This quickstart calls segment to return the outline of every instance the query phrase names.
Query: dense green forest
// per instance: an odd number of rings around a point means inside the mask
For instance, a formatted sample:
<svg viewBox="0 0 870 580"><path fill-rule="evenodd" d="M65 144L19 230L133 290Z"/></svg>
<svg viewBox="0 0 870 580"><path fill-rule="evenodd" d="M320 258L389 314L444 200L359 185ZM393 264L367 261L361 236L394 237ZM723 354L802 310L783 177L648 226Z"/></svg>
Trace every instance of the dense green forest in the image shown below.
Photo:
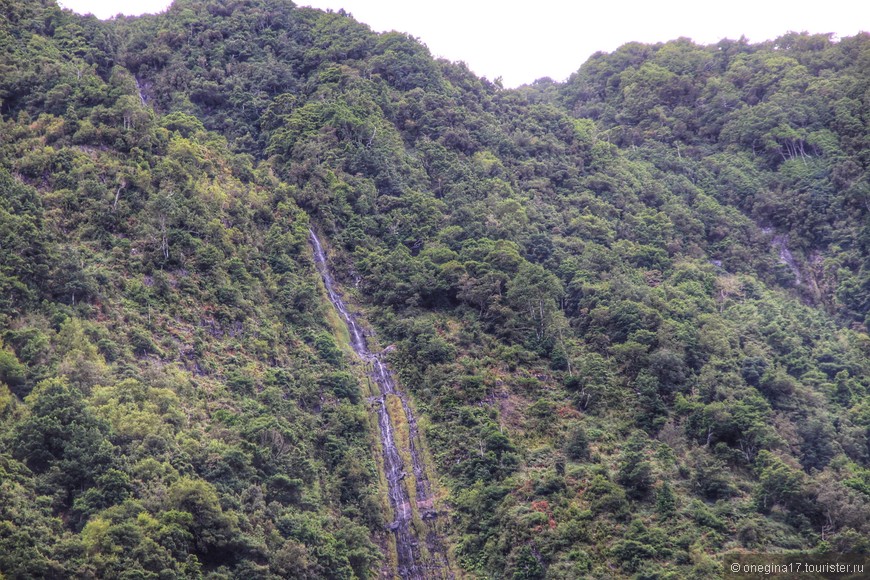
<svg viewBox="0 0 870 580"><path fill-rule="evenodd" d="M546 80L507 90L454 63L434 59L422 43L400 32L377 34L348 15L297 7L287 0L177 0L165 14L105 21L61 10L50 0L0 2L0 578L378 578L390 574L389 514L365 376L357 366L318 277L307 240L310 226L323 234L344 292L372 325L416 408L446 515L456 578L719 578L722 554L731 551L870 552L870 37L791 34L758 45L734 39L703 47L685 39L652 45L634 43L591 57L565 84Z"/></svg>

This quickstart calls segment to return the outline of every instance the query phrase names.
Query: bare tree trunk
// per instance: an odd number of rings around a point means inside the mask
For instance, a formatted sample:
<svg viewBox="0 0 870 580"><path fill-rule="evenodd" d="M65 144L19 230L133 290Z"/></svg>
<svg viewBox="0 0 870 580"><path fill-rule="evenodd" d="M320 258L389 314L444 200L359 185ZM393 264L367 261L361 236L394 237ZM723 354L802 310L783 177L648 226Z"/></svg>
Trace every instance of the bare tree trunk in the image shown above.
<svg viewBox="0 0 870 580"><path fill-rule="evenodd" d="M117 190L115 196L114 201L112 206L112 210L115 211L117 207L119 200L121 192L126 186L126 181L122 181Z"/></svg>
<svg viewBox="0 0 870 580"><path fill-rule="evenodd" d="M161 242L161 249L163 253L165 259L169 259L169 249L168 238L166 228L166 219L165 215L161 215L160 220Z"/></svg>

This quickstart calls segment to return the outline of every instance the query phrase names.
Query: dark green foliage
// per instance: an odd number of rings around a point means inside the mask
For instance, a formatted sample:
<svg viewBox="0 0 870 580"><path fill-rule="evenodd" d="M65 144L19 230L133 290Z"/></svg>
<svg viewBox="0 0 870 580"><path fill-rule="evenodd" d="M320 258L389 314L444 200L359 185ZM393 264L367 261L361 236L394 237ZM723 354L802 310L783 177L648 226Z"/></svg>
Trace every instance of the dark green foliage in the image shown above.
<svg viewBox="0 0 870 580"><path fill-rule="evenodd" d="M514 552L512 560L509 565L510 569L513 570L511 578L514 580L539 580L545 578L545 570L536 556L529 546L523 546Z"/></svg>
<svg viewBox="0 0 870 580"><path fill-rule="evenodd" d="M651 530L638 520L633 520L629 526L624 538L616 543L612 549L613 554L627 572L635 572L648 568L651 560L669 558L670 552L668 538L661 530L655 528Z"/></svg>
<svg viewBox="0 0 870 580"><path fill-rule="evenodd" d="M0 167L0 246L3 250L0 261L0 313L11 314L15 309L30 305L42 295L49 283L53 259L48 250L48 236L44 223L43 207L35 191L14 179L5 168Z"/></svg>
<svg viewBox="0 0 870 580"><path fill-rule="evenodd" d="M93 484L95 478L114 463L114 450L107 438L109 426L94 415L93 411L87 407L81 392L68 386L63 379L52 379L39 383L27 399L32 415L18 426L15 436L15 454L37 473L46 473L59 488L71 495ZM70 502L65 496L62 501Z"/></svg>
<svg viewBox="0 0 870 580"><path fill-rule="evenodd" d="M319 332L314 339L314 347L321 358L326 362L332 365L336 365L342 360L342 353L338 348L333 337L329 334L325 332Z"/></svg>
<svg viewBox="0 0 870 580"><path fill-rule="evenodd" d="M662 518L666 519L674 516L676 512L676 498L671 485L667 482L663 482L656 492L656 513Z"/></svg>
<svg viewBox="0 0 870 580"><path fill-rule="evenodd" d="M637 422L639 426L649 432L654 433L663 425L667 417L667 407L661 393L665 388L657 378L643 370L635 382L635 388L637 389L640 412Z"/></svg>
<svg viewBox="0 0 870 580"><path fill-rule="evenodd" d="M321 384L326 388L332 391L337 397L349 399L353 403L357 403L359 399L359 387L354 376L347 372L332 372L324 375L321 379Z"/></svg>
<svg viewBox="0 0 870 580"><path fill-rule="evenodd" d="M800 424L798 431L802 441L800 459L802 467L807 471L824 469L828 464L835 454L835 438L827 423L818 418L812 418Z"/></svg>
<svg viewBox="0 0 870 580"><path fill-rule="evenodd" d="M240 154L189 108L154 110L153 93L172 97L153 76L171 53L156 45L178 42L160 18L125 19L109 24L63 12L52 2L3 7L16 13L0 25L3 67L0 112L5 136L0 145L0 295L0 414L4 421L3 502L0 569L11 577L266 577L278 574L300 577L369 577L382 558L370 539L384 528L374 467L357 408L339 421L328 411L341 400L359 403L358 387L327 325L307 244L308 217L291 198L290 188L250 155ZM227 101L208 80L183 79L176 67L172 84L190 93L188 102L212 110ZM307 530L304 539L275 531L277 521L296 516ZM181 2L187 22L222 16L204 7ZM240 135L256 134L256 117L236 125ZM252 27L264 13L262 4L241 19ZM320 432L329 432L330 451L319 441ZM140 62L131 69L120 63L135 56ZM236 95L243 109L250 94L244 91ZM275 3L277 12L296 9Z"/></svg>
<svg viewBox="0 0 870 580"><path fill-rule="evenodd" d="M735 491L728 474L726 465L719 459L701 452L697 459L693 482L698 491L699 495L708 500L714 501L720 499L725 499L733 495Z"/></svg>
<svg viewBox="0 0 870 580"><path fill-rule="evenodd" d="M11 577L375 577L381 568L385 521L360 380L329 321L306 239L311 222L327 241L342 289L372 323L421 416L418 425L451 514L449 539L470 574L496 578L709 577L722 569L713 556L738 543L748 549L867 550L870 368L867 111L870 38L796 34L759 44L726 40L704 47L685 39L654 45L632 44L593 57L565 84L543 81L512 91L476 77L464 65L433 60L424 45L401 33L376 34L343 12L324 13L277 0L233 2L177 0L166 14L105 22L73 15L46 1L4 3L0 9L0 413L0 570Z"/></svg>
<svg viewBox="0 0 870 580"><path fill-rule="evenodd" d="M633 434L628 440L620 457L620 462L617 480L626 489L628 496L637 499L644 498L650 490L653 482L652 469L651 463L646 459L647 439L643 434L638 432Z"/></svg>
<svg viewBox="0 0 870 580"><path fill-rule="evenodd" d="M575 461L588 459L589 455L589 447L588 438L585 430L580 426L575 426L569 433L566 439L564 448L566 456L570 459Z"/></svg>
<svg viewBox="0 0 870 580"><path fill-rule="evenodd" d="M622 488L607 480L602 475L597 475L592 481L586 491L593 513L607 514L616 519L624 519L628 514L629 508L625 492Z"/></svg>
<svg viewBox="0 0 870 580"><path fill-rule="evenodd" d="M767 362L763 358L757 357L746 357L741 364L741 375L747 384L758 387L768 366Z"/></svg>

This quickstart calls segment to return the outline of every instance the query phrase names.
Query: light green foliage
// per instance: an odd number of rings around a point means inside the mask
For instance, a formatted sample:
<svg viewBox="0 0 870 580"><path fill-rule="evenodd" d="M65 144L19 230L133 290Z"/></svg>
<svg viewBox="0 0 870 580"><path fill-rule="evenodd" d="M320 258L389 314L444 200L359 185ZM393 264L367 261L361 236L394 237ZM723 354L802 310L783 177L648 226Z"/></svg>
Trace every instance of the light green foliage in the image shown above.
<svg viewBox="0 0 870 580"><path fill-rule="evenodd" d="M291 197L292 189L258 158L238 152L191 108L155 111L149 90L156 82L144 73L167 59L169 53L136 49L142 27L164 26L152 18L109 24L78 17L49 2L1 8L15 13L2 23L3 69L17 72L2 75L2 126L10 134L0 149L0 240L4 249L0 264L0 384L0 408L4 438L1 570L15 577L201 577L208 572L246 577L274 575L368 577L382 561L370 538L379 538L383 523L373 460L361 421L358 385L327 331L307 243L308 217ZM195 80L187 103L216 103L215 85ZM186 11L189 24L205 15ZM140 58L142 71L129 64ZM295 517L296 525L277 524Z"/></svg>
<svg viewBox="0 0 870 580"><path fill-rule="evenodd" d="M544 80L513 91L476 77L463 65L433 60L424 46L402 33L376 34L343 12L325 13L274 0L240 2L177 0L166 14L106 22L77 16L46 1L0 3L0 523L0 570L11 577L377 577L387 534L360 380L332 333L306 239L313 224L328 242L340 284L372 321L417 409L439 488L452 510L448 532L460 565L476 575L499 578L710 577L724 548L866 550L868 491L870 244L867 160L868 36L839 39L794 33L754 46L741 39L703 47L684 39L653 45L634 43L592 57L564 84Z"/></svg>

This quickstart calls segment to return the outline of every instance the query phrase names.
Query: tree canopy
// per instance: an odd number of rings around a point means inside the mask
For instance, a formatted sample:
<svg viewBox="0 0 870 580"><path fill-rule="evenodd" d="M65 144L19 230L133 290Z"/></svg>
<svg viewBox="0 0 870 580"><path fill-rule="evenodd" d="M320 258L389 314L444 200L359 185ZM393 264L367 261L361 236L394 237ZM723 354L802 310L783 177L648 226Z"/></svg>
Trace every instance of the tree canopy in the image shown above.
<svg viewBox="0 0 870 580"><path fill-rule="evenodd" d="M344 12L322 12L280 0L176 0L165 14L100 21L39 2L0 2L0 522L0 573L11 578L374 578L389 567L388 510L364 370L355 364L320 283L306 242L310 225L322 233L347 298L370 321L417 409L456 561L470 578L716 577L728 549L866 552L870 518L870 131L870 38L789 33L765 43L727 40L706 47L684 39L652 45L633 43L591 57L565 84L544 80L512 91L474 75L462 64L433 58L424 45L403 33L376 34Z"/></svg>

